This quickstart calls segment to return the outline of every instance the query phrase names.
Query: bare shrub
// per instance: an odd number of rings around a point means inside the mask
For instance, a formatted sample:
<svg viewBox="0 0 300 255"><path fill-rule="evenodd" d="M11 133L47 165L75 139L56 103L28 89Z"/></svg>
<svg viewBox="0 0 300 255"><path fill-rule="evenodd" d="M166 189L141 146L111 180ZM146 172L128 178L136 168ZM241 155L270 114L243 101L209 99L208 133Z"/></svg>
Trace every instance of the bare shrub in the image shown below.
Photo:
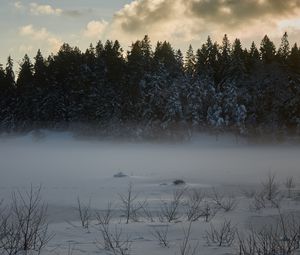
<svg viewBox="0 0 300 255"><path fill-rule="evenodd" d="M263 191L265 194L267 200L271 201L275 200L279 193L279 185L276 181L276 175L270 172L269 172L267 177L265 181L262 183Z"/></svg>
<svg viewBox="0 0 300 255"><path fill-rule="evenodd" d="M171 222L178 220L180 217L178 213L179 208L182 202L182 199L186 189L177 189L173 191L173 195L171 200L169 201L162 201L160 216L161 221L165 220L170 223Z"/></svg>
<svg viewBox="0 0 300 255"><path fill-rule="evenodd" d="M130 223L129 222L129 220L133 220L135 222L139 221L138 220L139 214L138 216L139 211L143 208L143 204L145 203L141 203L137 201L138 195L133 193L133 185L131 182L128 187L128 189L125 195L119 194L119 198L120 196L122 210L125 215L126 219L126 224Z"/></svg>
<svg viewBox="0 0 300 255"><path fill-rule="evenodd" d="M169 242L168 238L169 226L167 225L163 226L152 226L153 230L150 232L152 235L159 243L161 245L164 247L169 247Z"/></svg>
<svg viewBox="0 0 300 255"><path fill-rule="evenodd" d="M288 198L291 198L293 189L294 189L296 185L295 184L294 179L293 177L289 177L286 179L285 186L286 187L288 194Z"/></svg>
<svg viewBox="0 0 300 255"><path fill-rule="evenodd" d="M108 201L107 207L104 211L100 211L96 212L96 218L99 224L106 225L110 224L110 222L113 216L112 204L109 202Z"/></svg>
<svg viewBox="0 0 300 255"><path fill-rule="evenodd" d="M209 245L213 244L221 247L222 246L231 246L235 239L236 233L236 228L232 226L231 221L229 221L225 220L219 229L215 228L213 224L210 225L210 231L206 231L205 239L206 239L208 245Z"/></svg>
<svg viewBox="0 0 300 255"><path fill-rule="evenodd" d="M280 213L279 218L275 224L271 223L260 228L261 229L256 229L252 226L246 236L244 238L238 233L238 239L239 255L264 255L281 254L285 255L294 254L295 250L299 249L300 233L300 227L299 223L294 216L284 216Z"/></svg>
<svg viewBox="0 0 300 255"><path fill-rule="evenodd" d="M129 255L130 253L131 246L132 242L129 237L128 235L124 235L122 227L117 227L119 226L115 225L114 230L111 230L110 224L100 224L100 231L102 238L102 240L98 240L96 245L100 248L104 249L111 252L115 255Z"/></svg>
<svg viewBox="0 0 300 255"><path fill-rule="evenodd" d="M19 230L20 230L19 226L15 223L11 222L10 216L6 215L4 218L3 215L1 219L0 230L0 248L1 254L14 255L18 253L21 249L21 236Z"/></svg>
<svg viewBox="0 0 300 255"><path fill-rule="evenodd" d="M227 212L231 211L235 209L238 203L236 198L233 196L228 196L226 197L222 195L214 188L213 187L212 199L220 209L222 209L226 212Z"/></svg>
<svg viewBox="0 0 300 255"><path fill-rule="evenodd" d="M47 211L47 205L41 201L41 186L34 188L31 186L30 190L25 192L16 191L12 195L12 203L10 209L1 217L0 230L0 249L2 250L2 254L14 255L20 252L25 252L25 254L31 251L36 252L39 254L53 236L48 234Z"/></svg>
<svg viewBox="0 0 300 255"><path fill-rule="evenodd" d="M261 191L255 193L254 198L253 196L253 201L250 205L250 209L258 211L259 210L269 207L273 207L278 208L280 207L280 203L282 199L282 196L278 195L280 194L279 185L276 181L276 175L269 172L266 179L263 183L262 181L262 186Z"/></svg>
<svg viewBox="0 0 300 255"><path fill-rule="evenodd" d="M206 223L207 222L208 222L212 220L215 216L218 211L218 209L214 204L210 203L207 200L201 208L201 217L204 217Z"/></svg>
<svg viewBox="0 0 300 255"><path fill-rule="evenodd" d="M188 192L187 200L185 203L186 210L186 214L188 221L197 221L201 216L202 218L202 208L201 208L204 196L201 190L195 190L195 189L193 190Z"/></svg>
<svg viewBox="0 0 300 255"><path fill-rule="evenodd" d="M144 217L151 222L152 222L156 221L154 220L154 216L150 208L149 209L149 205L147 201L142 202L144 203L140 203L141 209L142 212Z"/></svg>
<svg viewBox="0 0 300 255"><path fill-rule="evenodd" d="M197 250L199 245L199 243L193 246L191 244L191 235L192 221L190 221L188 226L187 229L183 229L183 232L184 236L182 241L179 246L179 250L180 250L179 254L182 255L193 255L197 254Z"/></svg>
<svg viewBox="0 0 300 255"><path fill-rule="evenodd" d="M257 192L253 198L253 200L251 204L250 205L250 209L256 211L258 211L265 208L271 207L275 208L279 208L283 197L278 195L271 200L269 200L267 199L265 191L263 190L264 191Z"/></svg>
<svg viewBox="0 0 300 255"><path fill-rule="evenodd" d="M253 198L253 202L250 205L250 209L257 211L261 210L262 209L267 207L267 202L265 198L265 196L263 192L259 192L255 194Z"/></svg>
<svg viewBox="0 0 300 255"><path fill-rule="evenodd" d="M92 215L91 210L91 199L88 200L90 201L86 204L83 204L78 196L77 201L77 208L81 224L82 227L86 229L89 229L89 226Z"/></svg>

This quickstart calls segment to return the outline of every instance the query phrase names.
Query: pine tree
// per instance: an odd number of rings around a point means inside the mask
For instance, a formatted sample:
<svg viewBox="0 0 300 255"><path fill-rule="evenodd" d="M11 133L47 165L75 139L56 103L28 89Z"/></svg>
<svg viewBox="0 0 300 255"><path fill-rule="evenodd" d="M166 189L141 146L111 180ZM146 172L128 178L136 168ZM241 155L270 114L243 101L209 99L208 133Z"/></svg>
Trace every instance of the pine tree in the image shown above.
<svg viewBox="0 0 300 255"><path fill-rule="evenodd" d="M126 95L125 95L128 99L126 102L126 107L124 115L126 119L130 118L132 119L136 119L136 107L141 93L140 88L140 83L144 80L146 75L149 74L151 60L148 59L149 54L145 54L143 48L143 44L141 41L137 41L131 45L131 50L127 54L127 69L126 73L127 77L127 81L125 85L126 91L125 90Z"/></svg>
<svg viewBox="0 0 300 255"><path fill-rule="evenodd" d="M231 45L227 35L225 34L223 38L222 44L220 50L220 60L222 65L226 66L230 61L231 49Z"/></svg>
<svg viewBox="0 0 300 255"><path fill-rule="evenodd" d="M268 64L274 61L275 59L276 49L274 44L269 38L266 34L261 43L260 51L261 57L263 62Z"/></svg>
<svg viewBox="0 0 300 255"><path fill-rule="evenodd" d="M222 44L220 48L220 51L218 55L217 71L215 76L216 82L217 83L222 83L223 80L227 78L227 73L229 72L228 68L231 61L231 57L230 59L231 53L231 45L228 38L226 34L225 34L223 38Z"/></svg>
<svg viewBox="0 0 300 255"><path fill-rule="evenodd" d="M246 72L246 57L244 51L243 52L241 41L238 39L236 39L233 44L231 55L231 61L229 65L228 71L229 79L237 84L238 83L242 83L244 78L245 78Z"/></svg>
<svg viewBox="0 0 300 255"><path fill-rule="evenodd" d="M200 76L202 77L213 76L215 75L217 69L218 49L218 45L215 43L213 44L210 37L208 37L206 43L202 45L201 49L197 50L196 59L196 73Z"/></svg>
<svg viewBox="0 0 300 255"><path fill-rule="evenodd" d="M180 49L178 49L175 54L176 63L178 67L178 69L181 70L179 71L183 73L184 69L184 64L183 55Z"/></svg>
<svg viewBox="0 0 300 255"><path fill-rule="evenodd" d="M0 72L2 77L2 81L0 83L0 131L10 132L10 131L14 130L16 124L15 115L16 109L17 95L15 89L15 76L13 68L13 61L11 57L9 56L7 60L7 63L4 71L2 67Z"/></svg>
<svg viewBox="0 0 300 255"><path fill-rule="evenodd" d="M0 88L2 89L4 87L5 81L5 72L3 68L2 64L0 64Z"/></svg>
<svg viewBox="0 0 300 255"><path fill-rule="evenodd" d="M297 45L296 43L295 43L291 50L291 53L288 60L289 65L294 72L299 73L300 73L300 50Z"/></svg>
<svg viewBox="0 0 300 255"><path fill-rule="evenodd" d="M7 85L6 75L5 70L4 70L2 65L0 63L0 95L2 95L10 88Z"/></svg>
<svg viewBox="0 0 300 255"><path fill-rule="evenodd" d="M14 88L15 86L15 75L13 69L13 61L11 57L9 55L7 62L5 70L6 76L5 74L6 78L5 77L6 81L5 87L8 88Z"/></svg>
<svg viewBox="0 0 300 255"><path fill-rule="evenodd" d="M187 88L187 114L186 118L192 125L192 126L197 128L206 126L207 116L209 108L217 101L217 96L214 82L213 77L209 76L204 77L204 76L199 77L193 81L188 81Z"/></svg>
<svg viewBox="0 0 300 255"><path fill-rule="evenodd" d="M39 49L35 57L35 62L33 67L34 77L34 81L36 86L39 87L43 87L47 86L47 69L46 62L44 59L40 50Z"/></svg>
<svg viewBox="0 0 300 255"><path fill-rule="evenodd" d="M195 70L196 74L200 76L208 71L208 69L209 65L207 64L208 58L208 53L204 44L203 44L201 48L197 50L196 57Z"/></svg>
<svg viewBox="0 0 300 255"><path fill-rule="evenodd" d="M145 64L148 62L145 62L146 59L143 52L142 45L141 41L137 41L131 45L131 51L128 51L127 56L127 69L129 73L128 74L133 81L134 79L137 84L139 80L143 77L145 69Z"/></svg>
<svg viewBox="0 0 300 255"><path fill-rule="evenodd" d="M146 34L141 42L141 47L143 54L144 58L144 62L145 70L146 72L150 72L151 68L151 66L153 59L153 55L151 43L150 38Z"/></svg>
<svg viewBox="0 0 300 255"><path fill-rule="evenodd" d="M33 66L27 54L26 54L23 59L22 63L21 63L18 77L17 82L17 87L20 88L32 88L33 86Z"/></svg>
<svg viewBox="0 0 300 255"><path fill-rule="evenodd" d="M104 61L104 47L101 41L98 41L98 42L95 48L95 65L94 67L96 80L101 81L105 80L104 79L106 69Z"/></svg>
<svg viewBox="0 0 300 255"><path fill-rule="evenodd" d="M160 64L160 67L158 67L156 72L147 77L141 85L142 86L141 91L142 91L140 104L139 106L141 119L150 127L166 129L176 123L183 118L182 106L180 96L180 84L176 80L171 78L169 72L165 69L163 64Z"/></svg>
<svg viewBox="0 0 300 255"><path fill-rule="evenodd" d="M300 92L299 88L300 62L300 50L296 43L290 50L287 33L284 33L278 52L271 40L266 35L263 39L259 51L253 42L249 50L243 49L240 40L236 39L231 46L226 34L220 47L217 42L213 43L210 36L197 52L195 57L192 46L188 49L185 61L180 50L175 51L169 42L158 42L153 53L148 35L134 43L125 56L119 41L107 41L104 46L100 40L95 47L91 45L83 54L78 47L72 47L68 44L63 44L57 54L51 54L46 60L39 49L33 66L27 54L22 61L16 85L12 59L9 57L5 68L0 65L0 131L23 131L38 127L53 128L79 122L88 125L92 124L111 132L130 122L143 126L147 130L163 130L168 133L175 127L185 125L198 129L209 127L219 131L228 129L243 132L253 127L275 132L279 129L285 130L289 129L295 132L300 130Z"/></svg>
<svg viewBox="0 0 300 255"><path fill-rule="evenodd" d="M281 61L282 63L286 63L287 59L289 58L290 52L290 45L288 39L288 35L286 31L281 39L281 43L277 53L280 62Z"/></svg>
<svg viewBox="0 0 300 255"><path fill-rule="evenodd" d="M106 77L107 81L115 85L115 86L119 86L122 84L120 84L122 80L124 72L124 64L123 51L118 41L113 42L108 40L105 44L103 54L103 59L105 64L106 72Z"/></svg>
<svg viewBox="0 0 300 255"><path fill-rule="evenodd" d="M248 56L247 61L247 65L248 69L253 69L253 67L255 67L260 61L260 54L258 49L257 48L255 43L253 42L252 42Z"/></svg>
<svg viewBox="0 0 300 255"><path fill-rule="evenodd" d="M92 45L94 44L90 44L89 48L86 51L84 55L85 60L84 61L87 67L88 68L94 72L95 71L96 59L96 50L94 46Z"/></svg>
<svg viewBox="0 0 300 255"><path fill-rule="evenodd" d="M169 42L164 41L163 43L159 42L157 43L156 48L154 52L154 60L153 58L154 64L154 71L159 71L161 65L171 74L175 77L179 74L178 66L176 60L176 58L174 50Z"/></svg>
<svg viewBox="0 0 300 255"><path fill-rule="evenodd" d="M188 50L186 54L185 63L184 67L185 71L188 75L193 76L195 71L195 62L196 64L195 56L193 50L192 45L190 45Z"/></svg>

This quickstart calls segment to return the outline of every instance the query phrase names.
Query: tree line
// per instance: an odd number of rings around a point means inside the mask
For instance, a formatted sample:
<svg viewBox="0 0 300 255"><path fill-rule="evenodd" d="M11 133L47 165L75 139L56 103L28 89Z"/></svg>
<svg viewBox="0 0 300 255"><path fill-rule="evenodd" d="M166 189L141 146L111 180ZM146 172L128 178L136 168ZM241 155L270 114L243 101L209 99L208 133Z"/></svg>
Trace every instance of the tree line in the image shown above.
<svg viewBox="0 0 300 255"><path fill-rule="evenodd" d="M67 128L74 124L78 124L104 130L116 130L127 125L143 132L171 131L176 129L195 130L233 131L244 134L252 132L288 132L296 133L300 131L300 49L296 43L291 46L285 32L277 49L267 35L263 38L259 47L253 42L250 48L244 48L238 38L231 43L226 34L220 44L210 38L195 52L191 45L184 56L180 50L175 50L169 42L157 42L154 50L148 36L133 43L128 51L124 52L119 42L108 40L103 44L100 40L95 46L91 45L84 53L77 47L71 47L68 43L63 44L57 54L52 54L46 58L38 51L33 62L26 54L20 64L18 76L15 77L12 58L8 57L6 66L0 65L0 132L14 132L27 131L39 128Z"/></svg>

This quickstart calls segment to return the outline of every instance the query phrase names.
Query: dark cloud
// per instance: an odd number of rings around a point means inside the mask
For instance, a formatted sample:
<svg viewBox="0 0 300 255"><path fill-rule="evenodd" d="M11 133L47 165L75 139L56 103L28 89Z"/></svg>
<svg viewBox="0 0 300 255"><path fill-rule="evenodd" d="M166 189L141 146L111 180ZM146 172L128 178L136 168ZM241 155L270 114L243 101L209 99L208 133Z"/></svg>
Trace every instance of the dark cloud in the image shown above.
<svg viewBox="0 0 300 255"><path fill-rule="evenodd" d="M114 16L114 20L119 23L123 31L132 33L144 31L154 26L176 19L186 18L195 19L194 27L207 22L208 25L214 25L225 28L237 28L244 25L262 20L265 22L269 20L273 22L277 18L287 17L294 15L300 9L300 0L142 0L138 1L136 0L126 6ZM182 8L185 18L177 13L182 13Z"/></svg>
<svg viewBox="0 0 300 255"><path fill-rule="evenodd" d="M270 18L274 19L292 15L296 13L300 7L300 0L192 0L188 1L185 1L188 6L187 11L187 15L192 15L200 19L203 19L212 23L218 23L225 26L240 26L246 23L266 18Z"/></svg>

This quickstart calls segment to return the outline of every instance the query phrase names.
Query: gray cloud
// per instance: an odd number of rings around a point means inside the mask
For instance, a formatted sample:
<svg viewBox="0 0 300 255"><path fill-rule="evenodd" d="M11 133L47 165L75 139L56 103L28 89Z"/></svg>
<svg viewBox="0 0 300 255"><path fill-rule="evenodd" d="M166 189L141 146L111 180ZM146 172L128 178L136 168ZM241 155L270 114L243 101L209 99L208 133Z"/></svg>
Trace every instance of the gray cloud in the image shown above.
<svg viewBox="0 0 300 255"><path fill-rule="evenodd" d="M78 10L65 10L63 11L63 15L64 15L72 17L78 17L82 16L82 12Z"/></svg>
<svg viewBox="0 0 300 255"><path fill-rule="evenodd" d="M188 6L187 10L187 14L190 14L200 19L203 19L212 23L218 23L225 26L234 26L238 27L250 22L256 21L261 19L270 18L270 19L286 17L294 15L298 11L300 7L300 0L231 0L188 0L190 1L185 1Z"/></svg>
<svg viewBox="0 0 300 255"><path fill-rule="evenodd" d="M114 21L120 24L121 28L124 32L137 33L144 31L151 30L153 26L162 25L166 22L177 19L194 19L194 27L205 24L208 26L215 26L234 29L253 22L263 21L264 23L268 22L272 22L277 18L289 17L294 15L299 11L300 5L300 0L141 0L139 1L135 0L130 4L125 6L122 10L115 14Z"/></svg>
<svg viewBox="0 0 300 255"><path fill-rule="evenodd" d="M156 25L172 18L171 16L176 12L175 3L177 1L171 0L156 1L154 0L144 0L140 1L134 1L130 4L125 6L121 11L117 12L114 16L114 21L119 22L123 30L129 32L135 32L144 31L150 28L151 26Z"/></svg>
<svg viewBox="0 0 300 255"><path fill-rule="evenodd" d="M87 9L85 10L63 10L62 14L66 16L67 16L75 18L80 17L82 16L91 14L94 11L91 9Z"/></svg>

